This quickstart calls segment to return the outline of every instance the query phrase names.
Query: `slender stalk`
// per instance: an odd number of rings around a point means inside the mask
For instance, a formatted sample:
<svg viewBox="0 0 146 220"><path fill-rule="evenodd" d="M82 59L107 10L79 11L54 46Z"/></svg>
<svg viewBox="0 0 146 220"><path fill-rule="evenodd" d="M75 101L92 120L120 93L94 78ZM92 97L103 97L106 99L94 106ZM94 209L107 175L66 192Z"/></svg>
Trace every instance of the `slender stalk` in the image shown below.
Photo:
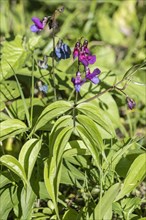
<svg viewBox="0 0 146 220"><path fill-rule="evenodd" d="M126 82L125 85L121 88L117 87L117 85L118 85L124 81L126 79L123 79L117 83L116 84L112 86L107 89L105 89L105 90L90 98L78 103L79 104L91 101L99 97L107 92L114 90L116 90L116 89L120 91L124 94L127 95L121 90L124 90L126 88L127 84Z"/></svg>
<svg viewBox="0 0 146 220"><path fill-rule="evenodd" d="M75 113L76 108L75 110L77 101L78 96L78 92L75 91L75 98L73 110L73 125L75 128L75 119L76 113L75 115L76 111Z"/></svg>
<svg viewBox="0 0 146 220"><path fill-rule="evenodd" d="M53 78L52 76L53 80L53 84L54 98L55 102L57 99L56 87L56 83L55 68L55 60L54 56L55 50L55 36L54 27L52 32L53 44L53 49L52 64L52 72Z"/></svg>
<svg viewBox="0 0 146 220"><path fill-rule="evenodd" d="M31 88L31 97L30 104L31 108L30 113L30 122L32 127L33 112L33 105L34 91L34 56L32 52L32 70L31 77L32 75Z"/></svg>
<svg viewBox="0 0 146 220"><path fill-rule="evenodd" d="M70 101L74 93L75 89L74 88L70 95L68 99L68 101Z"/></svg>

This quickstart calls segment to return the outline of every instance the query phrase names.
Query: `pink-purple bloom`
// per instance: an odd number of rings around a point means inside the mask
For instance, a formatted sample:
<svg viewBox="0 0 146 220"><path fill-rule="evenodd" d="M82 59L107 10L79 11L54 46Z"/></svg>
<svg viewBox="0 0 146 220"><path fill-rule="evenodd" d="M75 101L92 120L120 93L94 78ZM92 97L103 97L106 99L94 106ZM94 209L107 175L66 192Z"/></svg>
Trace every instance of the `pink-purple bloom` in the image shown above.
<svg viewBox="0 0 146 220"><path fill-rule="evenodd" d="M37 17L33 17L32 20L34 23L35 24L31 26L30 29L32 32L38 32L44 29L45 26L48 21L48 17L44 17L42 21L38 18Z"/></svg>
<svg viewBox="0 0 146 220"><path fill-rule="evenodd" d="M90 64L94 64L96 61L96 56L94 55L86 55L85 52L81 52L79 56L79 60L84 66L88 66Z"/></svg>
<svg viewBox="0 0 146 220"><path fill-rule="evenodd" d="M134 100L128 97L127 98L127 102L128 108L132 110L133 109L135 108L136 104Z"/></svg>
<svg viewBox="0 0 146 220"><path fill-rule="evenodd" d="M90 64L94 64L96 61L96 57L95 55L91 55L91 53L89 49L88 48L88 42L89 41L85 40L82 46L80 42L78 42L76 43L73 53L73 58L75 59L77 56L80 63L81 62L84 66L88 66Z"/></svg>
<svg viewBox="0 0 146 220"><path fill-rule="evenodd" d="M94 69L95 70L91 73L89 68L87 66L86 69L86 79L88 79L94 83L94 84L98 84L100 80L99 80L98 76L100 73L101 72L98 68Z"/></svg>
<svg viewBox="0 0 146 220"><path fill-rule="evenodd" d="M79 92L82 84L87 80L90 80L92 83L97 84L98 84L100 80L99 81L98 75L99 75L101 71L97 68L92 72L90 72L89 65L90 64L94 64L96 61L96 56L91 54L90 50L88 48L88 41L86 40L85 39L82 45L80 42L78 42L76 43L73 51L73 56L74 60L77 56L78 59L78 71L75 78L72 78L72 81L74 85L76 92ZM79 69L80 65L79 64L83 64L85 72L84 79L81 78L81 72L80 74Z"/></svg>
<svg viewBox="0 0 146 220"><path fill-rule="evenodd" d="M75 87L76 92L79 92L82 84L86 81L86 79L82 79L81 77L81 73L79 71L76 73L76 77L71 79L73 80L72 81Z"/></svg>

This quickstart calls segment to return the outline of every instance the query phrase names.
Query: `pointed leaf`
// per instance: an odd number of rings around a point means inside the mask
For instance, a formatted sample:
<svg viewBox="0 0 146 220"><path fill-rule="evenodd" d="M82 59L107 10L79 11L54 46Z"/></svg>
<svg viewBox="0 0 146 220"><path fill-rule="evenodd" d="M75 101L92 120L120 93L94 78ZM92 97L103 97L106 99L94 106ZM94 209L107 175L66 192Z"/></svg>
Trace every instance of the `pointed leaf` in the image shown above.
<svg viewBox="0 0 146 220"><path fill-rule="evenodd" d="M100 200L96 207L95 206L94 213L91 214L90 219L91 220L93 220L93 216L95 220L96 219L103 219L107 214L111 208L112 204L118 193L120 189L120 185L121 184L117 183L115 184L108 189Z"/></svg>
<svg viewBox="0 0 146 220"><path fill-rule="evenodd" d="M65 112L71 109L72 105L70 102L64 101L56 101L45 108L38 119L38 121L37 121L35 126L33 132L44 126L45 124L54 118L59 116L60 115L64 114Z"/></svg>
<svg viewBox="0 0 146 220"><path fill-rule="evenodd" d="M23 168L17 159L10 155L4 155L0 158L0 162L3 163L1 164L5 166L19 176L24 183L25 184L27 182L25 172Z"/></svg>
<svg viewBox="0 0 146 220"><path fill-rule="evenodd" d="M1 141L9 137L14 136L17 134L19 134L26 131L27 129L26 125L21 121L17 119L10 119L6 120L0 123L1 132L0 133L0 139Z"/></svg>
<svg viewBox="0 0 146 220"><path fill-rule="evenodd" d="M23 146L20 152L19 157L19 161L26 173L27 179L29 180L31 176L35 163L37 159L38 154L41 148L41 142L43 141L36 139L31 139L27 141Z"/></svg>
<svg viewBox="0 0 146 220"><path fill-rule="evenodd" d="M56 136L56 137L51 143L52 146L50 146L50 155L49 159L45 162L44 175L45 184L48 192L53 202L55 207L56 213L58 216L58 209L57 202L60 179L61 171L62 163L61 165L62 156L65 147L68 141L73 130L72 126L69 126L64 128L64 120L63 123L63 127L59 133L57 128L53 131L57 133ZM55 133L53 136L55 137ZM60 124L59 125L60 127ZM55 125L54 126L55 128Z"/></svg>
<svg viewBox="0 0 146 220"><path fill-rule="evenodd" d="M96 143L96 147L102 152L102 151L104 148L104 147L101 136L94 121L87 117L88 116L82 115L78 115L76 118L77 120L80 124L81 125L85 128L86 132L90 135L90 139L92 139L92 141Z"/></svg>
<svg viewBox="0 0 146 220"><path fill-rule="evenodd" d="M124 181L123 185L119 194L116 199L116 201L122 198L127 194L129 193L139 185L142 180L146 177L146 154L142 154L138 156L134 161L130 167L129 171L128 172L127 176Z"/></svg>
<svg viewBox="0 0 146 220"><path fill-rule="evenodd" d="M77 104L77 109L84 114L93 120L98 124L105 130L110 134L114 136L115 134L115 132L111 124L110 126L110 123L107 123L103 113L100 109L101 108L98 108L94 105L90 103L82 103L78 105Z"/></svg>
<svg viewBox="0 0 146 220"><path fill-rule="evenodd" d="M1 66L1 70L2 74L0 76L0 81L2 81L4 79L8 78L13 75L12 69L8 63L10 63L12 67L16 70L20 68L24 64L26 59L27 59L28 53L24 47L22 41L22 36L18 35L17 35L13 41L9 42L10 41L5 41L3 44L2 55Z"/></svg>

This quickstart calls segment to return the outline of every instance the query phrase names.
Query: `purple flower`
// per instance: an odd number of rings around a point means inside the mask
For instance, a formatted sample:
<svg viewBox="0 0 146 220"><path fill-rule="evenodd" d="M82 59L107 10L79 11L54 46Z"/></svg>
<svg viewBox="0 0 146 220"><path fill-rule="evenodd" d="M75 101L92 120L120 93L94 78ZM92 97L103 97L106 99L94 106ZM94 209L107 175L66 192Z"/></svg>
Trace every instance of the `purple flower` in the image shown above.
<svg viewBox="0 0 146 220"><path fill-rule="evenodd" d="M89 49L88 48L88 42L89 41L85 40L82 46L80 42L78 42L76 43L73 53L73 58L75 59L77 56L80 63L81 62L84 66L88 66L90 64L94 64L96 61L96 57L95 55L91 55L91 53Z"/></svg>
<svg viewBox="0 0 146 220"><path fill-rule="evenodd" d="M73 80L72 81L75 87L76 92L79 92L80 90L81 85L86 81L86 79L82 79L81 77L81 73L79 71L76 73L76 77L71 79Z"/></svg>
<svg viewBox="0 0 146 220"><path fill-rule="evenodd" d="M96 61L96 56L94 55L86 55L83 51L82 54L81 52L79 56L79 60L84 66L88 66L90 64L94 64Z"/></svg>
<svg viewBox="0 0 146 220"><path fill-rule="evenodd" d="M45 26L48 21L48 18L46 17L44 17L42 21L38 18L37 17L33 17L32 20L34 23L35 24L31 26L30 29L32 32L38 32L42 30L42 28L43 30Z"/></svg>
<svg viewBox="0 0 146 220"><path fill-rule="evenodd" d="M94 83L94 84L98 84L100 80L99 79L97 76L99 75L101 71L97 68L92 72L94 73L91 73L89 68L87 66L86 69L86 79L88 79Z"/></svg>
<svg viewBox="0 0 146 220"><path fill-rule="evenodd" d="M133 109L135 108L136 104L134 100L128 97L127 98L127 102L128 108L132 110Z"/></svg>

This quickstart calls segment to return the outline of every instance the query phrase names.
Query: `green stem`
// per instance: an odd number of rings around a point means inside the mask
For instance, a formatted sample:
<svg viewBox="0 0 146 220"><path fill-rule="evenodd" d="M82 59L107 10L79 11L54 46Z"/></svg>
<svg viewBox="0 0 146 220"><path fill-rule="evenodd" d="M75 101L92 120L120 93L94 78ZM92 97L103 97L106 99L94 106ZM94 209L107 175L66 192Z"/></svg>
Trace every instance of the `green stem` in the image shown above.
<svg viewBox="0 0 146 220"><path fill-rule="evenodd" d="M76 110L75 112L76 108L75 110L77 101L78 96L78 92L75 91L75 98L73 110L73 125L75 128L75 122Z"/></svg>
<svg viewBox="0 0 146 220"><path fill-rule="evenodd" d="M68 99L68 101L70 101L75 91L75 90L74 88L70 95Z"/></svg>
<svg viewBox="0 0 146 220"><path fill-rule="evenodd" d="M53 38L53 49L52 64L52 72L53 78L52 76L53 80L53 84L54 98L55 102L57 99L56 87L56 83L55 68L55 59L54 55L55 51L55 38L54 27L53 30L52 34Z"/></svg>
<svg viewBox="0 0 146 220"><path fill-rule="evenodd" d="M116 90L116 89L120 91L126 95L127 96L122 90L124 90L125 89L127 84L125 84L122 88L118 88L117 85L118 85L124 81L126 79L124 79L120 81L114 85L109 87L110 88L106 89L105 90L90 98L78 103L79 104L91 101L99 97L107 92L114 90Z"/></svg>
<svg viewBox="0 0 146 220"><path fill-rule="evenodd" d="M30 103L31 109L30 114L30 118L31 128L32 126L33 112L33 105L34 91L34 56L32 52L32 70L31 77L32 75L31 88L31 96Z"/></svg>

